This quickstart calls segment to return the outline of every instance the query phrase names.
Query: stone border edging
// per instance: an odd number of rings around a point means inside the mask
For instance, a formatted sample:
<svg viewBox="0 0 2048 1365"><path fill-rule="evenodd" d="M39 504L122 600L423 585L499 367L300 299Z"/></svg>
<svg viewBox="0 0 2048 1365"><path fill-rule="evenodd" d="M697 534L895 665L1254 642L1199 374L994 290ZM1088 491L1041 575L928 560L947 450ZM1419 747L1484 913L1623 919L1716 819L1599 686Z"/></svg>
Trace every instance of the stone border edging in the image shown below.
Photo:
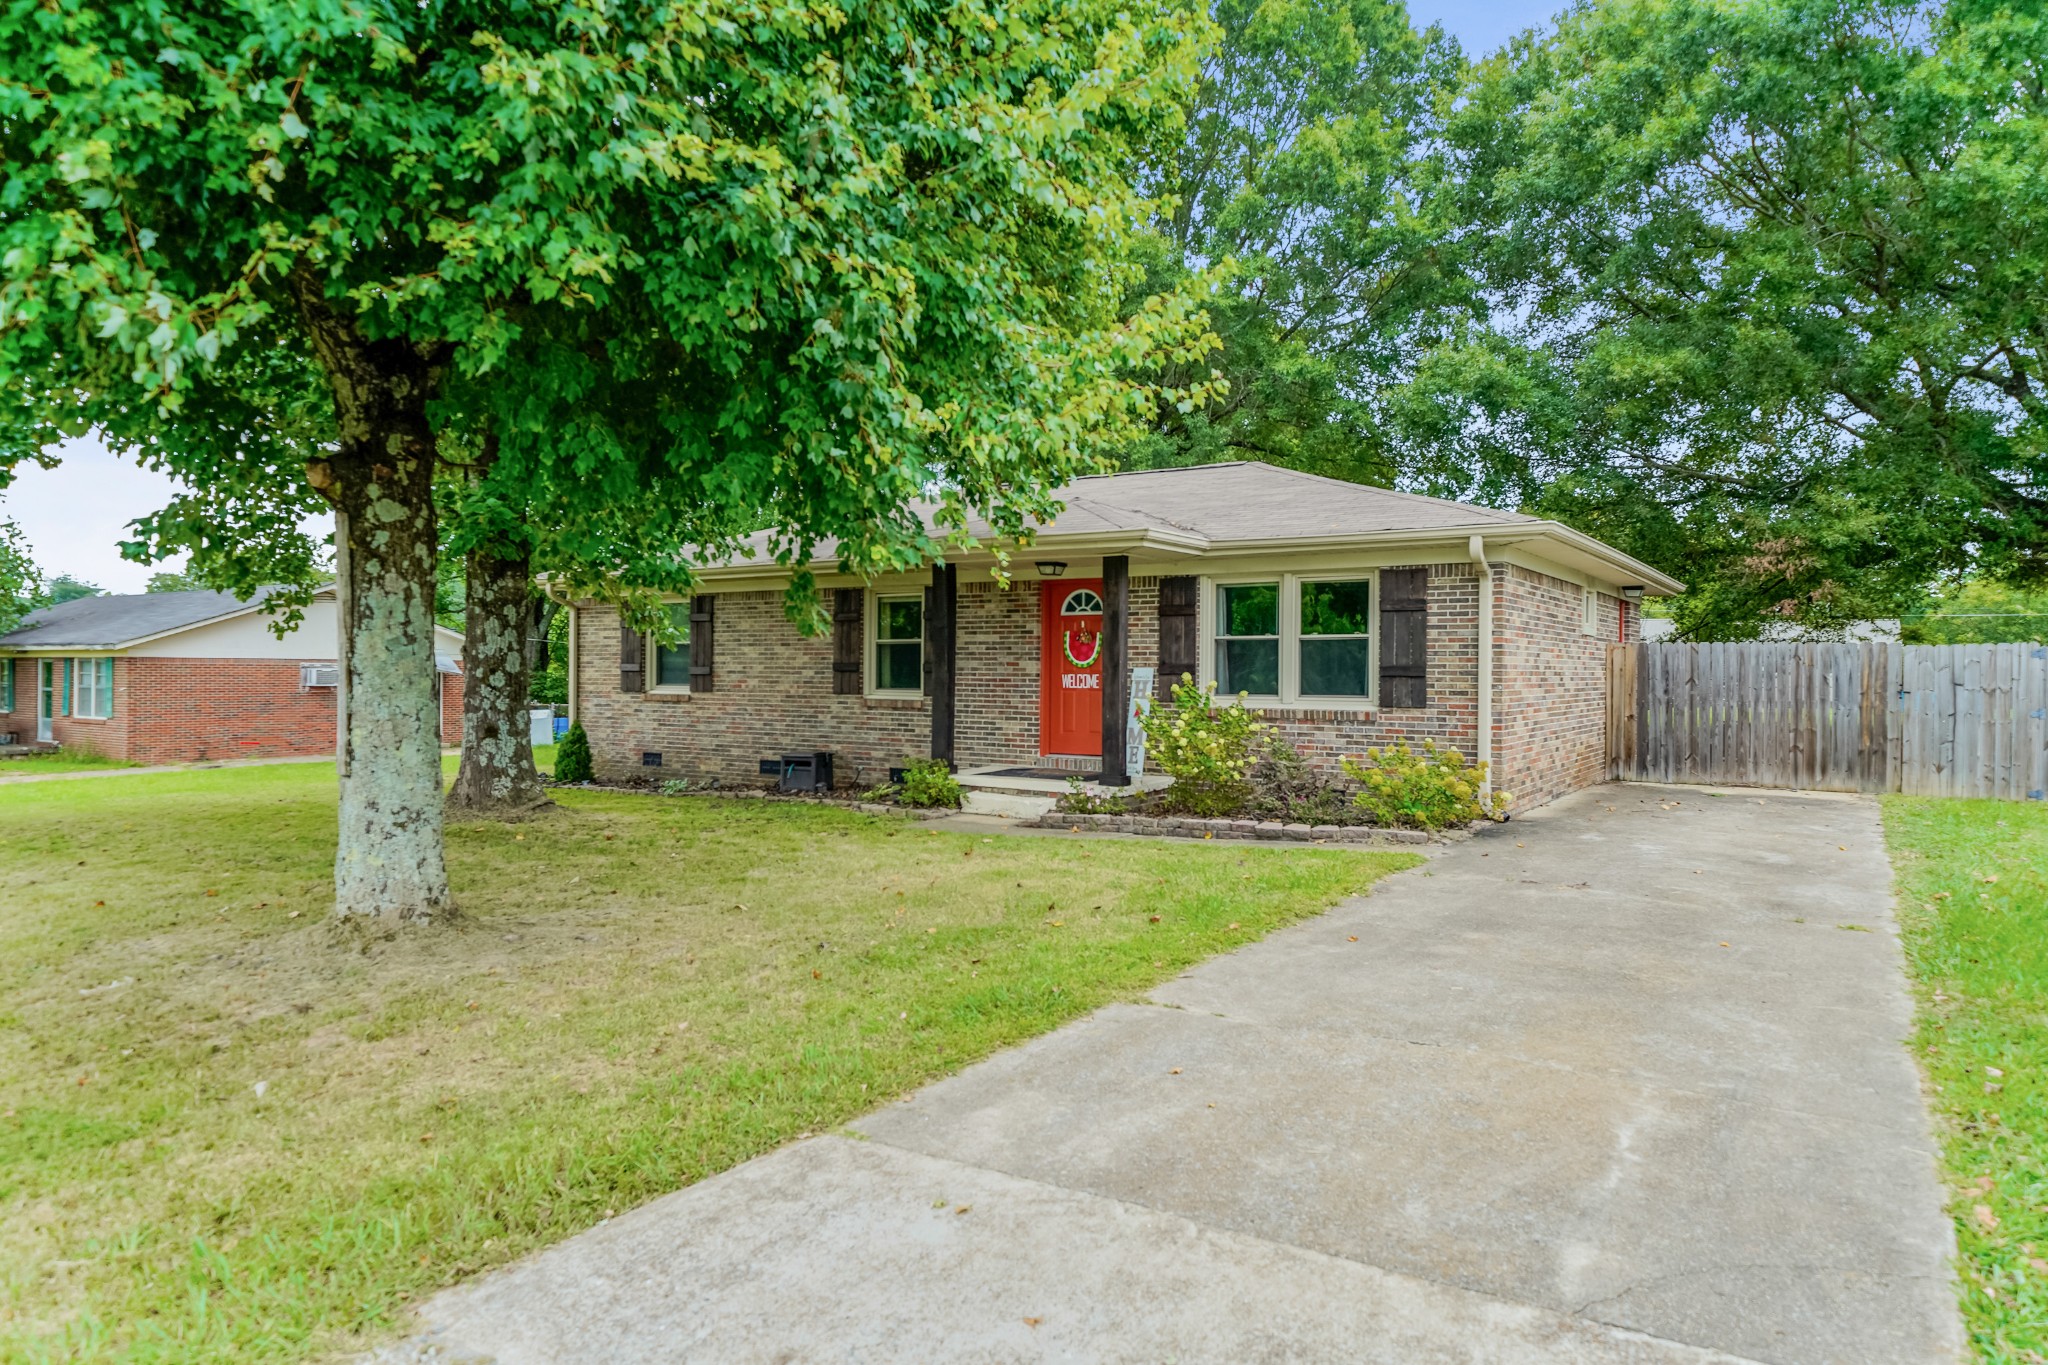
<svg viewBox="0 0 2048 1365"><path fill-rule="evenodd" d="M1359 845L1400 846L1458 841L1471 838L1472 828L1454 828L1434 834L1424 831L1362 826L1311 825L1304 823L1239 819L1067 813L1055 811L1032 820L1018 822L1021 826L1077 832L1110 832L1155 837L1332 843Z"/></svg>

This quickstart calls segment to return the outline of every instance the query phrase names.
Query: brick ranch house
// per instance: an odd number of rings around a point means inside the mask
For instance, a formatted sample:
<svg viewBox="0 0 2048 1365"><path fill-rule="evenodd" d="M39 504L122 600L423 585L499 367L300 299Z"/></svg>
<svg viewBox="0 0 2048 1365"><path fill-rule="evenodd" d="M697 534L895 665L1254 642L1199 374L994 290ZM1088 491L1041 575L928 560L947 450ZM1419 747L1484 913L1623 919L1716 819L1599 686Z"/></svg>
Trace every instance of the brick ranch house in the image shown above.
<svg viewBox="0 0 2048 1365"><path fill-rule="evenodd" d="M1640 638L1635 600L1683 587L1650 567L1556 522L1245 462L1081 478L1060 493L1065 510L1014 558L1009 586L995 582L991 552L954 555L930 571L865 581L840 573L828 553L815 566L834 616L830 634L805 639L782 614L786 569L742 559L704 569L698 595L670 607L687 640L674 648L622 628L616 610L591 600L572 604L571 708L589 735L597 774L610 780L677 776L757 783L786 755L829 751L837 786L870 786L912 757L943 757L969 778L1010 770L1100 772L1106 785L1128 781L1130 689L1164 688L1184 672L1247 701L1320 768L1393 740L1431 738L1491 764L1494 783L1521 810L1605 779L1607 646Z"/></svg>
<svg viewBox="0 0 2048 1365"><path fill-rule="evenodd" d="M120 761L153 764L334 753L337 739L338 621L332 590L317 593L297 629L280 640L259 601L241 602L228 593L201 591L85 597L32 612L15 631L0 637L0 739L12 734L14 744L82 750ZM461 634L436 627L437 686L442 743L459 744L462 726Z"/></svg>

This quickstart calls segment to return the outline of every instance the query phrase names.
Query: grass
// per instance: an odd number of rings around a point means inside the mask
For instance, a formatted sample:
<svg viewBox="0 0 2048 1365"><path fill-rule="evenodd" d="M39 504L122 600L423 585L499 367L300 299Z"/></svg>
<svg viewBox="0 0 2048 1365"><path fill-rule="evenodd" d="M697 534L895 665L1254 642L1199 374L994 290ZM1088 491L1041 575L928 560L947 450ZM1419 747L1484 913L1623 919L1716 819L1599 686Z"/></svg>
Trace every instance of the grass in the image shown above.
<svg viewBox="0 0 2048 1365"><path fill-rule="evenodd" d="M564 791L561 810L514 825L454 825L447 841L460 922L387 940L354 941L325 922L334 813L333 774L320 766L269 766L0 789L0 1360L295 1360L353 1349L402 1329L408 1301L807 1133L827 1131L920 1084L1318 910L1414 858L1392 853L958 835L812 805Z"/></svg>
<svg viewBox="0 0 2048 1365"><path fill-rule="evenodd" d="M0 778L126 768L136 765L102 757L87 751L62 750L0 759Z"/></svg>
<svg viewBox="0 0 2048 1365"><path fill-rule="evenodd" d="M1980 1360L2036 1362L2048 1361L2048 808L2039 804L1890 797L1884 807L1907 955L1920 1001L1915 1043L1934 1095L1960 1255L1961 1300L1967 1329Z"/></svg>

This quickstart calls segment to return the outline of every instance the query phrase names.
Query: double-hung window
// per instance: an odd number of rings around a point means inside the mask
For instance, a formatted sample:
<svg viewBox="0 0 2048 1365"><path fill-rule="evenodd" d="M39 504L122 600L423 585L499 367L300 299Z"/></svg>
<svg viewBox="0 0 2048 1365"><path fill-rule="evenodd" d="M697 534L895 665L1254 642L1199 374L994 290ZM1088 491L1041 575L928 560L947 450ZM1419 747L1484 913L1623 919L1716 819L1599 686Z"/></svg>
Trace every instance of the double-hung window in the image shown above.
<svg viewBox="0 0 2048 1365"><path fill-rule="evenodd" d="M674 642L664 642L658 636L650 639L654 690L677 692L688 691L691 679L690 604L686 602L668 604L667 611L675 637Z"/></svg>
<svg viewBox="0 0 2048 1365"><path fill-rule="evenodd" d="M1353 705L1368 704L1373 696L1372 620L1374 583L1372 576L1311 576L1283 574L1264 581L1217 584L1213 601L1213 667L1219 696L1242 694L1280 704L1328 702Z"/></svg>
<svg viewBox="0 0 2048 1365"><path fill-rule="evenodd" d="M921 696L923 689L923 597L920 593L909 595L877 595L874 601L872 678L874 692Z"/></svg>
<svg viewBox="0 0 2048 1365"><path fill-rule="evenodd" d="M1362 700L1371 697L1370 618L1371 581L1363 579L1341 580L1303 580L1298 584L1299 624L1297 696Z"/></svg>
<svg viewBox="0 0 2048 1365"><path fill-rule="evenodd" d="M78 658L71 661L73 670L72 713L75 717L104 719L113 716L113 658Z"/></svg>
<svg viewBox="0 0 2048 1365"><path fill-rule="evenodd" d="M1218 592L1215 664L1219 695L1245 693L1257 696L1280 696L1280 581L1223 585Z"/></svg>

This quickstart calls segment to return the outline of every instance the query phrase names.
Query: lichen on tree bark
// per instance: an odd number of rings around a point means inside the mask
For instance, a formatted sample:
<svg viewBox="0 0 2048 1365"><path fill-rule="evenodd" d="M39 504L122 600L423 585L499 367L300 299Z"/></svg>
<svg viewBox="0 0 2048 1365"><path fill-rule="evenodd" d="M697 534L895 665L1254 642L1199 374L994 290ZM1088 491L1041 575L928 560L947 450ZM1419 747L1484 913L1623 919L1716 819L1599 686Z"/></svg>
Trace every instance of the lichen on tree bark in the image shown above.
<svg viewBox="0 0 2048 1365"><path fill-rule="evenodd" d="M464 732L461 764L447 803L451 811L482 815L518 813L549 803L533 759L527 713L531 684L531 654L527 637L532 617L530 561L524 554L506 558L481 547L470 552L466 560L467 602L465 648Z"/></svg>

